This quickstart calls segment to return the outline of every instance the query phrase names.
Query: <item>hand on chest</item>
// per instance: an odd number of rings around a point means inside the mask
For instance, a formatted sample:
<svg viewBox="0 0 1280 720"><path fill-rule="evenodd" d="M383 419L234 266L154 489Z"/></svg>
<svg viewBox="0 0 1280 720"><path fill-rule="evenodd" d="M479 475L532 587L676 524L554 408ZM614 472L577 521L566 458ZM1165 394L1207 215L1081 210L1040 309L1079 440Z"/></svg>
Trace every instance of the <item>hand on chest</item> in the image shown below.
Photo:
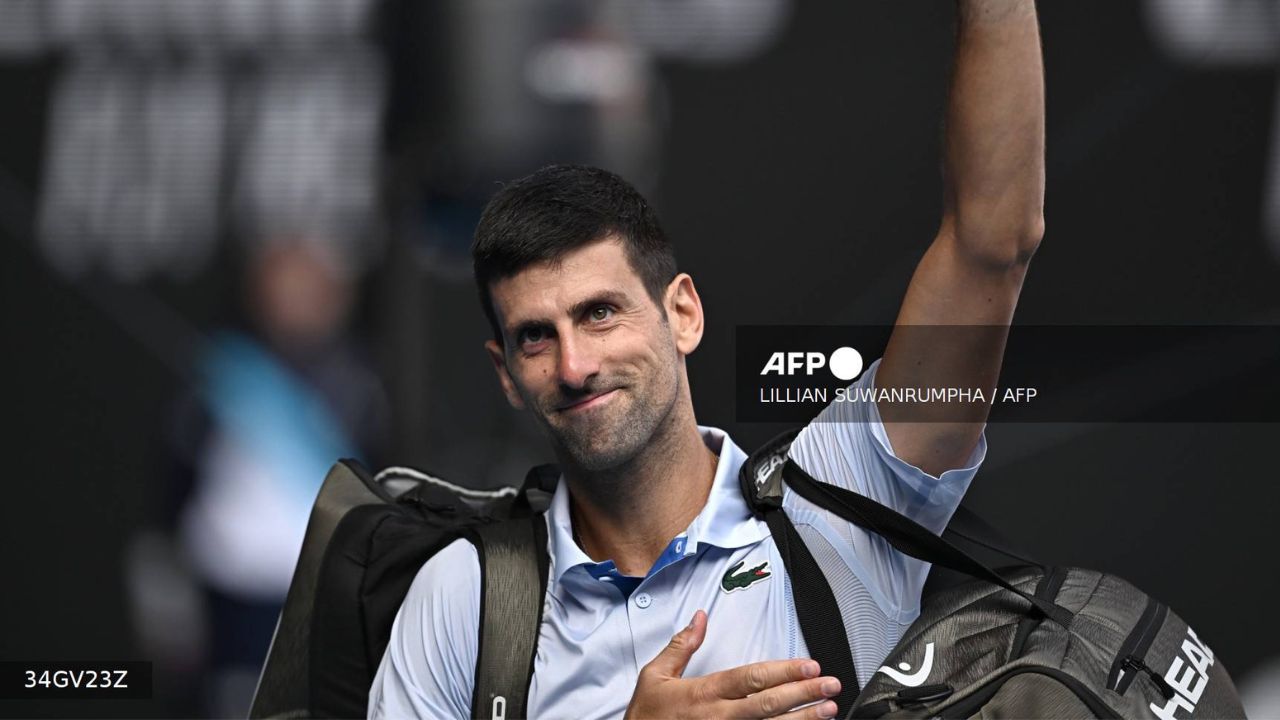
<svg viewBox="0 0 1280 720"><path fill-rule="evenodd" d="M606 579L593 577L585 572L567 576L551 594L539 642L538 660L549 670L544 674L535 669L535 676L572 684L581 683L585 675L609 684L607 677L625 675L632 678L688 623L698 608L708 612L707 638L690 663L685 676L705 674L759 660L795 657L798 631L785 573L771 538L739 548L703 547L698 553L674 562L648 577L624 598L624 592Z"/></svg>

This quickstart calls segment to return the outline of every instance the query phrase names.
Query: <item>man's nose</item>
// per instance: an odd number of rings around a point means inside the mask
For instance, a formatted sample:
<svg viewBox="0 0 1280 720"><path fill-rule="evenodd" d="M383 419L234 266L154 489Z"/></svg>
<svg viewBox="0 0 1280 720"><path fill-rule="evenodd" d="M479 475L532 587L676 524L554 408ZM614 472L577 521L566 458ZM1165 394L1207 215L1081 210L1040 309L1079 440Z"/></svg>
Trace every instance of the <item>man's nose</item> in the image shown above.
<svg viewBox="0 0 1280 720"><path fill-rule="evenodd" d="M559 382L565 386L577 389L584 387L592 376L598 373L599 365L598 351L592 342L579 339L571 333L563 333L561 337L557 370Z"/></svg>

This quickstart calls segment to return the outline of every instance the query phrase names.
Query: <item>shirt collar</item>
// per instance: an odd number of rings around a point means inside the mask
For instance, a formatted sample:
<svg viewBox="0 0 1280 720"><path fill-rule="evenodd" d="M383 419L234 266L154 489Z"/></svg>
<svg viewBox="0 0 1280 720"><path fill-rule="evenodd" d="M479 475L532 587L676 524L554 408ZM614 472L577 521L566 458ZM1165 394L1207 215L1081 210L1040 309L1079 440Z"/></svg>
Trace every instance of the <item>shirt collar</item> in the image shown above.
<svg viewBox="0 0 1280 720"><path fill-rule="evenodd" d="M738 548L758 542L769 535L767 524L752 515L741 493L738 476L747 456L721 429L698 425L698 430L706 446L719 456L710 494L705 505L683 534L688 539L683 544L683 555L694 555L702 543L723 548ZM553 580L559 583L565 572L576 566L596 564L574 541L569 508L569 488L561 475L547 513L550 533L549 540Z"/></svg>

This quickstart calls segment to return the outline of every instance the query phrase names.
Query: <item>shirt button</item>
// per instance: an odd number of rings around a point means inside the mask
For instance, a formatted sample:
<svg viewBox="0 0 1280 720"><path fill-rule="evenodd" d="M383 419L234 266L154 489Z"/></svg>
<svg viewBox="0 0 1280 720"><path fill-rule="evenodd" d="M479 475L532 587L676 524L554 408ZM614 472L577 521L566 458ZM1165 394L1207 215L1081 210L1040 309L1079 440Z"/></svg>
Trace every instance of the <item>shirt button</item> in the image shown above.
<svg viewBox="0 0 1280 720"><path fill-rule="evenodd" d="M641 592L635 596L634 601L637 607L644 609L648 608L652 603L652 597L647 593Z"/></svg>

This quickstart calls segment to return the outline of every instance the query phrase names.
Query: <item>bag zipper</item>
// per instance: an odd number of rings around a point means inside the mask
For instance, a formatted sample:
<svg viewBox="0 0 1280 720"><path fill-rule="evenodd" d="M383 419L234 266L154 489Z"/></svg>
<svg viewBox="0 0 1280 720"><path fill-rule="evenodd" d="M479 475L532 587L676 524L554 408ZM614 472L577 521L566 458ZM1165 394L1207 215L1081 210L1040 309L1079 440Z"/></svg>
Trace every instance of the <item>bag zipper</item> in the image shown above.
<svg viewBox="0 0 1280 720"><path fill-rule="evenodd" d="M1125 690L1132 681L1132 677L1136 677L1138 671L1144 671L1157 686L1166 700L1172 699L1175 693L1174 688L1158 673L1133 654L1124 659L1121 666L1125 672L1125 679L1123 683ZM1124 691L1118 691L1121 695Z"/></svg>
<svg viewBox="0 0 1280 720"><path fill-rule="evenodd" d="M1148 598L1147 605L1134 628L1122 644L1114 660L1107 679L1106 687L1121 695L1125 693L1137 674L1135 670L1146 668L1151 678L1160 680L1156 683L1164 693L1168 685L1163 678L1149 669L1143 662L1145 656L1167 616L1168 607L1152 598Z"/></svg>

